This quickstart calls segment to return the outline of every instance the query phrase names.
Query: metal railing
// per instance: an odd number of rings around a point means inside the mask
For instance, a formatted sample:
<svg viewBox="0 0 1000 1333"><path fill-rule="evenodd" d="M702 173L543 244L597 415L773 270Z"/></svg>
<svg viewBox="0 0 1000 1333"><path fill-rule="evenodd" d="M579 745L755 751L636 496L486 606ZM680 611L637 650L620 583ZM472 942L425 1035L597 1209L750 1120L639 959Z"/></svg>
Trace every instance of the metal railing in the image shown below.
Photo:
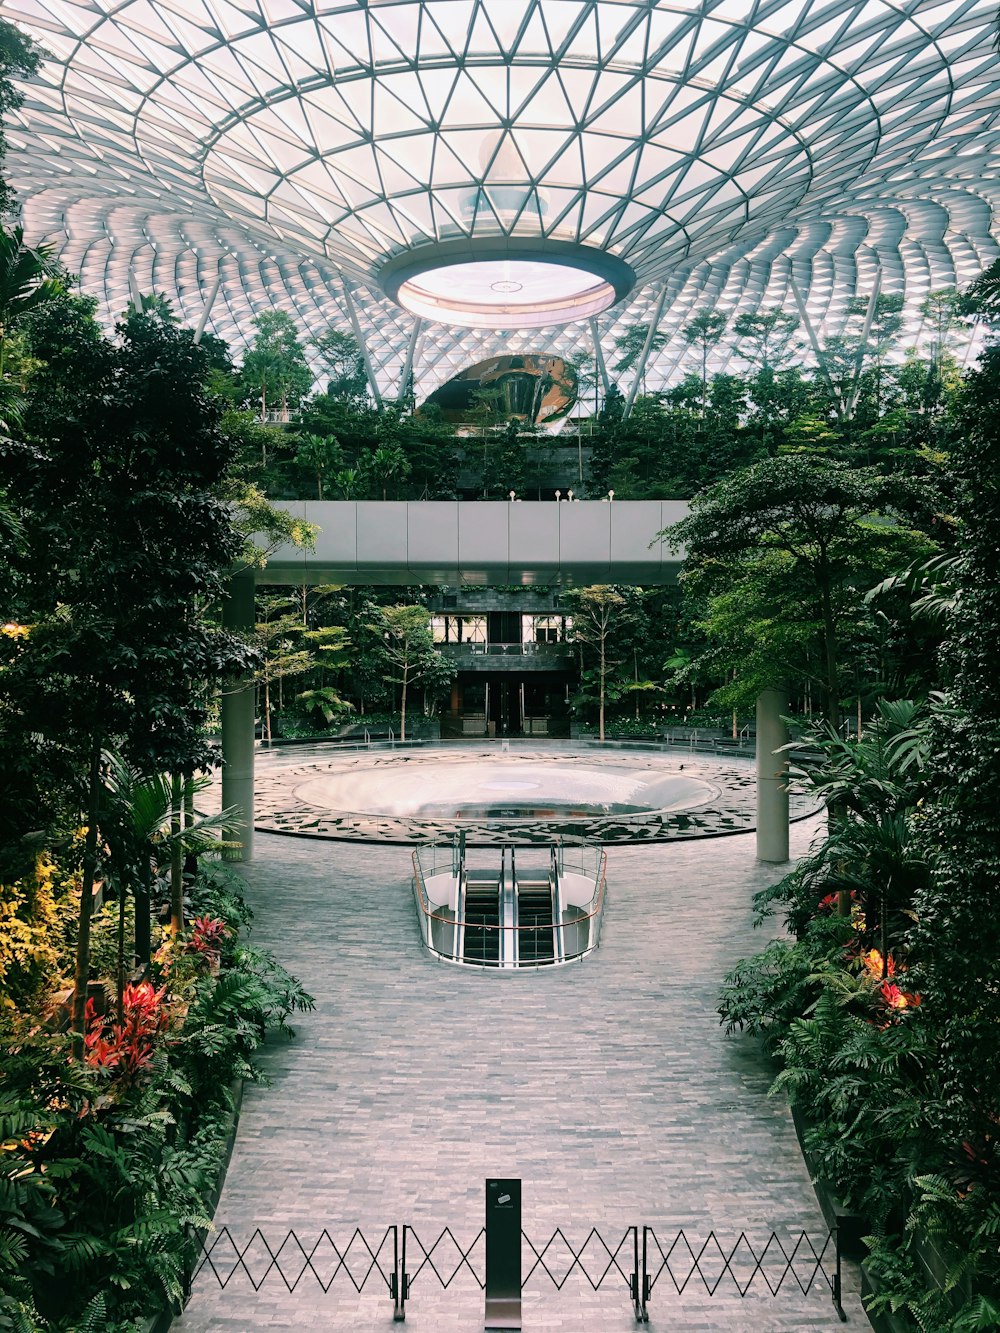
<svg viewBox="0 0 1000 1333"><path fill-rule="evenodd" d="M432 905L428 895L426 881L437 873L454 877L453 846L416 848L412 854L414 895L423 942L430 952L447 961L467 963L473 961L456 953L456 924L463 932L467 927L497 933L497 958L475 959L475 966L500 967L503 950L499 947L504 933L525 932L538 933L538 924L492 924L476 916L448 914ZM553 845L557 876L561 880L567 871L594 880L594 891L588 903L579 908L579 915L552 923L554 958L566 962L580 960L599 946L606 887L606 852L600 846L561 844ZM518 967L552 966L554 960L522 960L517 948ZM497 856L504 852L504 847L489 849ZM430 860L430 866L423 865L421 859Z"/></svg>
<svg viewBox="0 0 1000 1333"><path fill-rule="evenodd" d="M574 1273L584 1279L593 1292L614 1287L627 1296L637 1323L649 1323L649 1306L655 1293L670 1290L677 1299L686 1295L775 1298L790 1289L806 1299L818 1295L830 1299L842 1323L848 1320L842 1304L842 1252L836 1230L815 1237L804 1231L741 1231L733 1242L711 1229L703 1239L687 1231L635 1224L607 1236L592 1226L581 1244L569 1239L573 1232L558 1226L545 1241L537 1241L522 1228L521 1291L536 1281L561 1293ZM369 1239L359 1227L352 1228L347 1244L338 1244L329 1226L315 1238L303 1239L292 1229L271 1238L257 1226L245 1242L227 1225L202 1239L191 1282L213 1280L224 1290L245 1281L258 1293L267 1282L280 1283L289 1294L305 1283L316 1283L325 1295L337 1282L350 1285L356 1293L380 1285L393 1303L393 1319L402 1323L417 1280L447 1291L467 1277L480 1293L486 1289L486 1230L481 1227L469 1244L462 1241L449 1225L431 1233L408 1224L390 1224Z"/></svg>
<svg viewBox="0 0 1000 1333"><path fill-rule="evenodd" d="M338 1279L348 1280L358 1294L377 1276L390 1295L395 1296L396 1275L400 1270L399 1234L397 1225L389 1225L374 1242L370 1242L358 1227L354 1228L345 1245L338 1245L326 1227L317 1238L306 1243L291 1228L275 1241L255 1227L248 1240L239 1241L228 1225L203 1238L200 1251L191 1276L191 1285L204 1273L210 1273L224 1290L235 1280L246 1278L256 1293L271 1278L279 1280L290 1294L303 1282L315 1280L325 1294ZM389 1267L390 1244L392 1261Z"/></svg>
<svg viewBox="0 0 1000 1333"><path fill-rule="evenodd" d="M435 646L439 651L452 656L470 655L477 656L546 657L572 656L574 650L573 645L567 642L515 642L511 643L467 641L439 643Z"/></svg>

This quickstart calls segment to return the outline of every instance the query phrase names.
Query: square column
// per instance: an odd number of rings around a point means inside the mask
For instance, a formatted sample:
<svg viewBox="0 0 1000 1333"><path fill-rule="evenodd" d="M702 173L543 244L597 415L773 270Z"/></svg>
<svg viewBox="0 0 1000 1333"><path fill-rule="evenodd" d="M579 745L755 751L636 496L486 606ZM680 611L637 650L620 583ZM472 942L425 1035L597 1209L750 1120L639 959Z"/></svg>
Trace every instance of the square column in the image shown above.
<svg viewBox="0 0 1000 1333"><path fill-rule="evenodd" d="M757 858L762 861L776 863L788 862L789 856L789 804L787 786L787 760L785 755L773 753L788 742L787 727L782 719L788 708L787 691L777 688L768 688L757 699L756 716L757 830Z"/></svg>
<svg viewBox="0 0 1000 1333"><path fill-rule="evenodd" d="M222 754L222 809L236 808L238 819L224 831L225 840L238 841L242 845L226 852L226 860L249 861L253 854L255 719L255 685L250 681L236 684L223 694L221 702ZM255 573L248 569L237 574L230 581L228 593L222 605L222 625L229 630L251 631L255 624Z"/></svg>

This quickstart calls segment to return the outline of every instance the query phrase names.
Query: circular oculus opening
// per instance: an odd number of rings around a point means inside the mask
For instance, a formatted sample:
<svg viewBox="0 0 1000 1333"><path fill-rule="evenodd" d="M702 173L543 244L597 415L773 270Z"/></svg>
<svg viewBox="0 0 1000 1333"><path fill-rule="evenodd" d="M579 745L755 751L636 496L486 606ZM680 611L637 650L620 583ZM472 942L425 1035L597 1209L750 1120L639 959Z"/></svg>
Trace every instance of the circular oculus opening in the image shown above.
<svg viewBox="0 0 1000 1333"><path fill-rule="evenodd" d="M448 324L485 329L521 329L563 324L594 317L624 297L635 282L631 268L614 256L573 244L528 242L521 238L507 238L502 242L473 247L442 243L401 254L383 268L379 279L388 296L416 316Z"/></svg>
<svg viewBox="0 0 1000 1333"><path fill-rule="evenodd" d="M396 295L398 303L415 315L440 322L480 328L529 328L565 323L597 315L618 299L613 285L585 269L542 261L516 259L451 263L427 270L401 284Z"/></svg>

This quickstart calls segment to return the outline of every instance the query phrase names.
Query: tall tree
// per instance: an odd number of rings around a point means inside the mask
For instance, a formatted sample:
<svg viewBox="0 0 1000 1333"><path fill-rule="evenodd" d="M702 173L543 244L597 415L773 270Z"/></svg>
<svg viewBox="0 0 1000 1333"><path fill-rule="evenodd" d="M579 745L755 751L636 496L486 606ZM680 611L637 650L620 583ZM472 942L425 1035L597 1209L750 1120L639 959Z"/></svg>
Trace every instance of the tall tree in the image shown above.
<svg viewBox="0 0 1000 1333"><path fill-rule="evenodd" d="M327 395L332 398L353 402L360 402L367 399L369 387L363 354L357 339L353 335L331 329L314 340L319 359L328 376Z"/></svg>
<svg viewBox="0 0 1000 1333"><path fill-rule="evenodd" d="M118 747L139 771L191 773L215 761L204 729L214 690L225 676L245 670L253 653L239 638L217 628L210 613L243 546L243 537L218 493L232 454L218 424L218 407L203 391L207 362L192 336L154 314L132 312L119 326L114 344L92 327L88 304L60 297L32 317L31 346L40 366L29 388L26 443L7 445L11 490L24 523L25 549L19 569L21 595L32 620L30 633L3 674L3 744L62 757L69 787L86 824L73 1020L74 1031L82 1032L89 967L90 908L98 857L105 750Z"/></svg>
<svg viewBox="0 0 1000 1333"><path fill-rule="evenodd" d="M996 1129L1000 1108L1000 916L997 911L997 887L1000 882L1000 685L995 648L1000 637L1000 582L997 577L997 552L1000 547L1000 346L992 343L968 381L962 431L953 445L950 465L956 484L955 508L958 519L958 594L951 599L943 662L950 678L943 704L936 712L932 736L932 790L918 826L919 839L931 868L930 883L914 904L913 949L918 959L917 980L926 1005L923 1016L937 1031L938 1071L944 1090L940 1102L929 1109L953 1174L959 1167L974 1191L996 1189Z"/></svg>
<svg viewBox="0 0 1000 1333"><path fill-rule="evenodd" d="M269 311L257 316L252 323L257 332L251 347L244 356L241 377L250 400L259 404L262 420L276 405L283 413L298 406L312 386L312 374L307 365L304 348L298 338L295 323L289 315L281 311Z"/></svg>
<svg viewBox="0 0 1000 1333"><path fill-rule="evenodd" d="M734 320L733 329L740 355L760 372L776 371L784 367L791 358L794 345L793 341L799 325L798 319L781 311L743 313Z"/></svg>
<svg viewBox="0 0 1000 1333"><path fill-rule="evenodd" d="M428 659L436 655L430 624L430 617L426 608L418 605L399 604L375 609L375 618L368 627L378 637L385 662L389 669L384 672L384 679L400 686L401 710L400 739L405 742L408 694L411 686L419 677Z"/></svg>
<svg viewBox="0 0 1000 1333"><path fill-rule="evenodd" d="M682 329L682 336L688 345L698 348L700 353L701 399L701 415L704 419L708 392L708 357L710 350L720 342L726 327L726 317L718 312L705 312L688 322Z"/></svg>
<svg viewBox="0 0 1000 1333"><path fill-rule="evenodd" d="M598 706L599 740L604 742L609 673L622 659L613 654L616 636L629 604L628 599L621 589L608 585L593 585L579 590L572 590L563 595L564 603L573 610L573 637L589 647L596 659L596 677Z"/></svg>
<svg viewBox="0 0 1000 1333"><path fill-rule="evenodd" d="M671 545L687 547L684 581L703 607L701 621L711 641L700 665L717 680L729 680L734 672L745 704L764 687L797 675L814 677L824 716L833 727L839 725L844 664L854 627L867 616L862 595L880 579L926 557L932 546L913 526L913 515L925 499L905 480L808 454L771 458L732 475L695 498L690 516L662 534Z"/></svg>
<svg viewBox="0 0 1000 1333"><path fill-rule="evenodd" d="M0 18L0 220L15 208L14 196L2 173L7 144L4 128L10 113L23 104L23 94L13 80L30 77L36 70L42 54L32 40L7 20Z"/></svg>

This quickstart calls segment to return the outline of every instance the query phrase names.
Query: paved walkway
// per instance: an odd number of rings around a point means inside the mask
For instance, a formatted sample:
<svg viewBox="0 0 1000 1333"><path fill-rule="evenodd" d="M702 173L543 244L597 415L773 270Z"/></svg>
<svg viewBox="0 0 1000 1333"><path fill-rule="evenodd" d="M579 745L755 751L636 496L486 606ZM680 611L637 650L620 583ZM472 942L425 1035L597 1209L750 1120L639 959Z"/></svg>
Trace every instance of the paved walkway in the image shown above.
<svg viewBox="0 0 1000 1333"><path fill-rule="evenodd" d="M247 1089L238 1141L216 1220L246 1240L257 1225L278 1240L290 1226L312 1240L326 1226L342 1246L356 1224L375 1236L390 1222L411 1222L426 1240L447 1224L468 1245L482 1224L486 1175L523 1177L525 1230L546 1238L560 1225L578 1247L592 1226L620 1235L631 1222L724 1235L824 1229L783 1100L766 1098L769 1077L750 1042L723 1036L714 1010L719 979L733 960L765 942L751 927L750 895L775 873L755 863L753 835L608 851L609 897L602 948L579 966L511 975L487 975L434 962L421 948L404 849L260 836L249 874L259 942L270 945L316 996L318 1011L299 1022L296 1041L270 1046L264 1060L275 1086ZM378 1330L392 1326L391 1303L375 1285L360 1296L339 1279L325 1296L312 1281L290 1295L274 1273L257 1296L239 1273L224 1291L203 1276L178 1327L184 1333L232 1333L236 1330ZM669 1292L662 1278L650 1304L650 1330L758 1332L840 1328L827 1297L782 1293L777 1299ZM525 1296L525 1329L540 1333L621 1333L635 1326L625 1289L596 1292L573 1277L560 1295L533 1282ZM405 1322L424 1333L463 1333L482 1328L482 1295L461 1275L445 1294L424 1273L415 1282ZM856 1295L846 1300L852 1327L868 1327ZM793 828L795 851L804 850L815 821Z"/></svg>

